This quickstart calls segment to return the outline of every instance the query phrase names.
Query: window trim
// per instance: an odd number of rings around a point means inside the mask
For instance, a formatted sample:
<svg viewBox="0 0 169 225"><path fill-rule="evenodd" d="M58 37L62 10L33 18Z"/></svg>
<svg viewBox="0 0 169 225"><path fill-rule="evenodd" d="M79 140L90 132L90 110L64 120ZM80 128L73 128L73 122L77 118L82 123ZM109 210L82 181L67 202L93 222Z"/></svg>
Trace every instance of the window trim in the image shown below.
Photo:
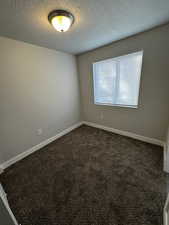
<svg viewBox="0 0 169 225"><path fill-rule="evenodd" d="M131 53L120 56L115 57L111 58L109 58L102 60L96 61L92 63L92 69L93 75L92 73L93 79L93 101L95 105L105 106L109 106L114 107L112 106L119 107L129 108L138 109L139 107L140 92L141 84L141 77L142 73L143 61L144 50L142 50L144 49L140 50L136 52ZM139 74L139 86L137 96L138 96L137 100L137 104L135 105L118 104L104 103L96 102L95 99L95 92L96 88L95 85L95 81L94 64L95 64L106 61L106 62L109 61L113 61L111 60L116 61L116 60L118 61L122 58L128 58L130 56L137 55L139 54L142 53L142 59L141 66Z"/></svg>
<svg viewBox="0 0 169 225"><path fill-rule="evenodd" d="M108 106L112 107L110 106L114 107L112 106L123 108L130 108L137 109L138 107L138 105L128 105L116 104L106 103L102 103L94 102L95 105L102 106Z"/></svg>

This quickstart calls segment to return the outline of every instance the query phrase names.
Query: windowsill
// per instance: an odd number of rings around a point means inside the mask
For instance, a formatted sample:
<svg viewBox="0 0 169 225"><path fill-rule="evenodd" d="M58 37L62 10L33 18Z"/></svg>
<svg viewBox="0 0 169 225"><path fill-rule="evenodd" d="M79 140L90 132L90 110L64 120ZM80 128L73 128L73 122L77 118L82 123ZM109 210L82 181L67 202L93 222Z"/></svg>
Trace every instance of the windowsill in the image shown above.
<svg viewBox="0 0 169 225"><path fill-rule="evenodd" d="M113 106L117 107L128 108L138 109L138 104L137 106L131 105L124 105L116 104L102 103L96 103L96 102L93 104L98 105L106 106L110 106L115 107Z"/></svg>

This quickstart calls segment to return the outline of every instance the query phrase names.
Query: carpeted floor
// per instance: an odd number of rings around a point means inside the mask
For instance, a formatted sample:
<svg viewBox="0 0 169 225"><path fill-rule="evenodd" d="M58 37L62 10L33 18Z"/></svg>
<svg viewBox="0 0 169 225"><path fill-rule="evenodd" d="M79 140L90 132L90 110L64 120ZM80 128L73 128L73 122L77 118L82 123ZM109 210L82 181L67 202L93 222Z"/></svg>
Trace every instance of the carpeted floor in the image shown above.
<svg viewBox="0 0 169 225"><path fill-rule="evenodd" d="M166 195L166 175L162 170L162 159L163 151L160 147L125 137L87 126L82 126L54 142L7 169L0 179L7 193L11 207L18 221L23 225L162 225L162 212Z"/></svg>

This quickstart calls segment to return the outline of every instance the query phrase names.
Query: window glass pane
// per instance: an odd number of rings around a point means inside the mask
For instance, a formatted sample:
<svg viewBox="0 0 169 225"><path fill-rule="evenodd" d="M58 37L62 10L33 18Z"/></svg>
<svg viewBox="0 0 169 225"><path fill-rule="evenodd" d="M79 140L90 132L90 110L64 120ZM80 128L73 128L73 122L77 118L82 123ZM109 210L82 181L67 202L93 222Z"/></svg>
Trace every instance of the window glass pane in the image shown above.
<svg viewBox="0 0 169 225"><path fill-rule="evenodd" d="M116 76L116 62L111 60L110 60L99 63L95 63L94 66L94 80L95 98L95 102L98 103L108 103L112 104L113 100L114 102L115 94Z"/></svg>
<svg viewBox="0 0 169 225"><path fill-rule="evenodd" d="M119 86L117 95L116 104L128 105L132 105L136 106L138 101L139 86L140 78L140 72L142 60L142 55L138 54L137 55L133 54L128 57L124 57L119 60Z"/></svg>
<svg viewBox="0 0 169 225"><path fill-rule="evenodd" d="M135 53L103 61L98 62L93 64L94 91L94 99L96 104L118 105L131 106L138 106L138 100L140 80L142 61L143 52L141 51L136 53Z"/></svg>

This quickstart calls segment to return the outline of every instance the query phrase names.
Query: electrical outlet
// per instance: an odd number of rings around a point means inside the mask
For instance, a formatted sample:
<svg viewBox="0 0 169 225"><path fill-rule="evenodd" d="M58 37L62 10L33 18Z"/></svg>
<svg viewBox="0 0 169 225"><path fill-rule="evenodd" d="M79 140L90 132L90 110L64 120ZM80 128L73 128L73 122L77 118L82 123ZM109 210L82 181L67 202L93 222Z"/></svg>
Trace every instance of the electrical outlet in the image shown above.
<svg viewBox="0 0 169 225"><path fill-rule="evenodd" d="M41 135L43 132L42 128L39 128L37 131L37 135Z"/></svg>

